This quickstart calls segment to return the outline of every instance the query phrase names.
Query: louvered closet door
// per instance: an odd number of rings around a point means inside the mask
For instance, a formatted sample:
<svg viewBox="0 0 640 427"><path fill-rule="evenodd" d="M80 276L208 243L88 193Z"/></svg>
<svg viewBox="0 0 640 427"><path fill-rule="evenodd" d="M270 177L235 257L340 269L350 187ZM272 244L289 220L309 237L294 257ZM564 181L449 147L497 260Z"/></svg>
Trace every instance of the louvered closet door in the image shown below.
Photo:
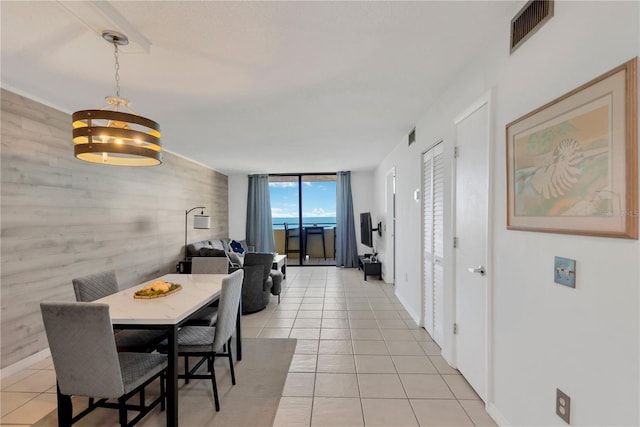
<svg viewBox="0 0 640 427"><path fill-rule="evenodd" d="M425 328L436 342L441 344L443 331L442 326L443 313L442 309L443 295L443 255L444 181L444 163L442 143L441 142L423 154L422 184L423 236L423 276L424 310L423 320Z"/></svg>
<svg viewBox="0 0 640 427"><path fill-rule="evenodd" d="M433 281L434 276L433 271L433 261L434 257L433 250L433 198L432 194L433 186L433 159L432 152L423 153L423 165L422 172L423 176L422 189L423 229L423 281L424 303L424 326L428 333L432 336L434 335L434 298L435 300Z"/></svg>

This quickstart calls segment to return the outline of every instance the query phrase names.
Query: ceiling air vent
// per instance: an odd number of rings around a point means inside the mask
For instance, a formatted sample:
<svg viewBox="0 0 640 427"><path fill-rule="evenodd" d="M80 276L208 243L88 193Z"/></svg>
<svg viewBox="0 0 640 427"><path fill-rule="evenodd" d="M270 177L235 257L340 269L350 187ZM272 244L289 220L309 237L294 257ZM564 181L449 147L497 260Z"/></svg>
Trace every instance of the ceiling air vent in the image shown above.
<svg viewBox="0 0 640 427"><path fill-rule="evenodd" d="M546 22L553 16L554 6L554 0L530 0L518 13L511 21L511 36L510 53L512 53L520 46Z"/></svg>
<svg viewBox="0 0 640 427"><path fill-rule="evenodd" d="M415 128L413 128L413 130L409 133L408 138L408 144L409 146L415 142Z"/></svg>

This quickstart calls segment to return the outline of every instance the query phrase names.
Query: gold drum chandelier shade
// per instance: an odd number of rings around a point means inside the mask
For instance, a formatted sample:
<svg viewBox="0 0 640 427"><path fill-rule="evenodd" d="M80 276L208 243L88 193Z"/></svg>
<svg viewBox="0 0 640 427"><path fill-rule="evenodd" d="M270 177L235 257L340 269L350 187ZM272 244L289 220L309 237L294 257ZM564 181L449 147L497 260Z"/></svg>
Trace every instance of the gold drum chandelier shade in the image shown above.
<svg viewBox="0 0 640 427"><path fill-rule="evenodd" d="M124 35L111 31L103 32L103 38L114 45L116 64L116 76L117 96L105 98L108 105L104 109L82 110L72 114L74 151L75 157L81 160L95 163L125 166L154 166L162 163L162 149L160 128L158 123L150 119L138 115L129 109L129 101L119 96L119 77L118 46L128 44L128 39Z"/></svg>

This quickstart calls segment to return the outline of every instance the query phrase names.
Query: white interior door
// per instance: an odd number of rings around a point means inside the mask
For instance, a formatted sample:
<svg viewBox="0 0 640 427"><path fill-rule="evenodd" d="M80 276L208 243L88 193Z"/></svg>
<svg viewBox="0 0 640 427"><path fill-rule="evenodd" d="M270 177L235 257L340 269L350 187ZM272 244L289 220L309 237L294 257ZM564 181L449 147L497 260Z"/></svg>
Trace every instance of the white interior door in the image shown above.
<svg viewBox="0 0 640 427"><path fill-rule="evenodd" d="M456 338L456 363L459 370L483 400L487 399L488 351L487 338L488 293L488 232L489 182L488 178L489 164L489 107L487 99L472 107L455 121L457 150L456 160L455 235L457 239L457 246L455 250Z"/></svg>

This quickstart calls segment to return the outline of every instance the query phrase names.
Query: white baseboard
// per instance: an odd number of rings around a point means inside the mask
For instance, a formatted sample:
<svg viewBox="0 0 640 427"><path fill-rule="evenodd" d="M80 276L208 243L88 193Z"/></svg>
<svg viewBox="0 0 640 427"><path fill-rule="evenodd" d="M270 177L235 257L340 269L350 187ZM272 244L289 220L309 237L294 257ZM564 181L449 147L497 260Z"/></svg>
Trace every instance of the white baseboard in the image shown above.
<svg viewBox="0 0 640 427"><path fill-rule="evenodd" d="M491 416L498 426L503 427L507 427L512 426L512 424L508 422L506 418L502 415L498 409L493 403L489 403L486 409L488 414Z"/></svg>
<svg viewBox="0 0 640 427"><path fill-rule="evenodd" d="M408 309L406 308L409 306L406 301L404 301L402 297L399 296L397 292L394 292L395 295L401 303L405 309L416 323L417 325L422 326L421 323L421 315L419 314L413 313Z"/></svg>
<svg viewBox="0 0 640 427"><path fill-rule="evenodd" d="M29 368L35 364L45 359L51 355L49 347L43 350L17 362L0 370L0 377L2 379L15 374L25 369Z"/></svg>

